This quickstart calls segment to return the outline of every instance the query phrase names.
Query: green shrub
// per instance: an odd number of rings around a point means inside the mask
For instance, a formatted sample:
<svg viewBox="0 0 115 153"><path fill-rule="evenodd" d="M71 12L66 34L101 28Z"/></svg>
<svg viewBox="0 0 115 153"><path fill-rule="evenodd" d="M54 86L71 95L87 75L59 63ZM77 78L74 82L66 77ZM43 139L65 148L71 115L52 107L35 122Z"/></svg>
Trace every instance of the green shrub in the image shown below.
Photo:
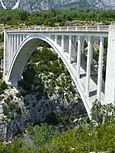
<svg viewBox="0 0 115 153"><path fill-rule="evenodd" d="M33 143L36 147L37 150L39 150L41 146L45 144L45 143L53 138L55 138L58 134L58 133L55 129L54 131L54 127L51 125L45 124L41 124L41 126L37 125L33 127L31 126L29 126L27 130L28 130L30 137L33 142Z"/></svg>
<svg viewBox="0 0 115 153"><path fill-rule="evenodd" d="M8 87L5 81L1 81L3 82L0 82L0 91L7 89Z"/></svg>
<svg viewBox="0 0 115 153"><path fill-rule="evenodd" d="M13 95L8 95L10 96L7 96L4 100L8 105L13 99Z"/></svg>
<svg viewBox="0 0 115 153"><path fill-rule="evenodd" d="M3 104L2 107L3 107L3 111L4 115L8 116L10 112L10 111L9 107L7 105Z"/></svg>
<svg viewBox="0 0 115 153"><path fill-rule="evenodd" d="M20 98L21 96L22 95L18 92L14 95L16 95L16 97Z"/></svg>
<svg viewBox="0 0 115 153"><path fill-rule="evenodd" d="M16 103L14 102L10 102L8 105L10 110L13 111L11 110L16 109Z"/></svg>

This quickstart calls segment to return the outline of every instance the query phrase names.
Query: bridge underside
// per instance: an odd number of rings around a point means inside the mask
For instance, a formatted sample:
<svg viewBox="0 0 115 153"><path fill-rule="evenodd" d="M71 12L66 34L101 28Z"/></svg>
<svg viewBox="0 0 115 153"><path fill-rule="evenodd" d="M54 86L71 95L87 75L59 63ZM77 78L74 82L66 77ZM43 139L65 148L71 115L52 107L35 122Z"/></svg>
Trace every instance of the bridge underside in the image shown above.
<svg viewBox="0 0 115 153"><path fill-rule="evenodd" d="M103 104L105 104L104 98L104 94L105 84L103 80L102 74L103 68L104 38L107 36L107 33L91 33L87 32L83 33L83 32L79 33L53 32L49 33L45 32L37 32L39 33L33 32L22 32L18 31L16 32L8 31L10 32L5 32L5 38L4 71L4 79L5 81L14 85L20 80L25 66L32 53L38 45L38 43L39 39L40 39L48 43L56 52L62 60L63 62L66 66L71 76L75 83L80 94L89 116L90 118L90 111L92 107L93 102L97 99L99 101ZM98 40L99 44L99 56L97 68L94 65L95 60L93 60L93 59L94 40ZM84 45L87 44L87 46Z"/></svg>

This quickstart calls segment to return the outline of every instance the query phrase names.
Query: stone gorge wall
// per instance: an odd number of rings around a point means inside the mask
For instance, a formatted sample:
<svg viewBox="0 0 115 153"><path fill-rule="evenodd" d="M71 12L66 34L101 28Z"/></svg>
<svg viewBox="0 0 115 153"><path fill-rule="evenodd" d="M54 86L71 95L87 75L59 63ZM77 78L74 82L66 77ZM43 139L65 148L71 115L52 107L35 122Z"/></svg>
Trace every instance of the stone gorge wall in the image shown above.
<svg viewBox="0 0 115 153"><path fill-rule="evenodd" d="M57 58L57 55L46 49L40 51L36 50L32 57L30 61L33 61L31 66L30 62L26 67L23 74L23 80L19 81L19 86L17 89L10 86L6 86L4 82L0 82L0 140L7 140L22 133L27 125L31 123L36 124L42 122L46 122L50 124L54 124L58 130L64 130L70 127L76 126L79 116L85 114L86 116L86 111L82 102L75 86L72 80L60 59Z"/></svg>
<svg viewBox="0 0 115 153"><path fill-rule="evenodd" d="M108 0L110 1L106 0L54 0L56 1L52 0L21 0L20 7L22 9L30 11L41 10L48 9L52 8L73 6L73 7L90 8L97 8L101 9L99 8L108 9L113 9L115 8L115 4L114 0ZM3 0L3 3L7 6L5 7L10 7L14 6L17 0Z"/></svg>

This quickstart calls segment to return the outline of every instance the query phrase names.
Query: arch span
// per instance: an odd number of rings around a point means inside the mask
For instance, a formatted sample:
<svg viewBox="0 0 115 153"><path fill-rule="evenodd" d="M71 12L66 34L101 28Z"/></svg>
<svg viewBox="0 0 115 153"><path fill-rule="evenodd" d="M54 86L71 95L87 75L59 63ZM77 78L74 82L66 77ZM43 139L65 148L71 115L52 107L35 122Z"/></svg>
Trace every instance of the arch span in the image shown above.
<svg viewBox="0 0 115 153"><path fill-rule="evenodd" d="M62 50L63 49L50 38L46 35L37 34L39 35L37 35L33 35L29 36L26 38L25 39L18 48L15 55L14 56L13 61L12 61L7 80L8 80L9 83L14 84L19 80L21 79L21 76L23 72L25 66L32 53L37 46L38 44L38 40L40 39L48 43L56 52L62 60L69 72L76 85L81 97L86 109L89 116L90 118L90 111L91 109L87 99L85 96L84 92L81 85L80 84L78 79L77 78L76 71L72 64L71 65L69 61Z"/></svg>

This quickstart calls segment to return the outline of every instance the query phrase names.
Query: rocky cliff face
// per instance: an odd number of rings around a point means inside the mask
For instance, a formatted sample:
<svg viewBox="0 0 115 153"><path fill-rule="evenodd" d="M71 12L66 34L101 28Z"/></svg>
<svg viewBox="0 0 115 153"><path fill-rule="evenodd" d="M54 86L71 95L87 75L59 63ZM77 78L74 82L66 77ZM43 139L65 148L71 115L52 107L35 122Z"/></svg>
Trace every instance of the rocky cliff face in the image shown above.
<svg viewBox="0 0 115 153"><path fill-rule="evenodd" d="M21 0L20 5L20 9L28 10L29 11L44 10L52 8L56 8L58 7L60 8L73 6L71 7L89 8L97 8L101 9L99 8L106 9L114 9L115 7L115 1L113 0L54 0L56 1L52 0ZM15 4L17 0L3 0L3 2L5 5L5 6L9 8L9 7L13 7Z"/></svg>
<svg viewBox="0 0 115 153"><path fill-rule="evenodd" d="M22 133L28 124L36 124L42 122L46 122L52 124L56 124L58 130L62 130L71 127L75 126L79 115L86 115L86 111L84 106L78 93L76 87L67 71L62 62L56 55L53 50L44 48L39 46L39 49L34 51L32 56L23 73L23 79L19 83L19 87L15 88L10 86L7 86L5 82L0 82L0 140L7 140Z"/></svg>
<svg viewBox="0 0 115 153"><path fill-rule="evenodd" d="M39 93L27 93L27 91L21 88L17 89L13 87L13 88L9 86L0 96L1 101L0 102L0 140L5 141L6 141L15 136L22 134L23 130L30 124L36 124L42 122L51 122L55 124L56 122L57 126L57 129L62 130L68 127L68 126L73 127L75 126L78 120L77 116L81 114L86 114L86 112L83 104L79 97L78 93L73 94L71 90L70 94L66 93L66 91L62 98L62 96L58 91L56 92L52 95L45 96L41 98L40 98L36 95ZM33 88L34 92L38 87L39 89L39 85L37 85L33 84ZM60 118L58 123L57 115ZM68 98L64 95L68 94ZM71 117L72 115L72 119L71 121Z"/></svg>

